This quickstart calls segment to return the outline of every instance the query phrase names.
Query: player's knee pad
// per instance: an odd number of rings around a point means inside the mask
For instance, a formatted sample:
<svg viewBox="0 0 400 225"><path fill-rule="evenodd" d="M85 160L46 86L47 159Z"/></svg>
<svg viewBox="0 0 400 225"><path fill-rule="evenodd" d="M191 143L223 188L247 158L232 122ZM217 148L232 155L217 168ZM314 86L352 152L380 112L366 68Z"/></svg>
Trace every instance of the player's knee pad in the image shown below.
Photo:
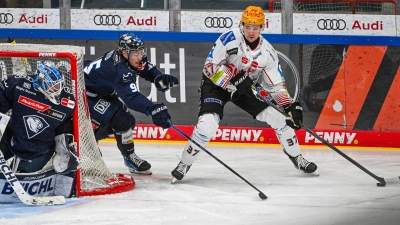
<svg viewBox="0 0 400 225"><path fill-rule="evenodd" d="M300 154L300 148L297 137L293 129L286 125L285 116L272 107L268 107L257 115L256 119L267 123L274 129L279 141L283 147L286 153L294 157Z"/></svg>
<svg viewBox="0 0 400 225"><path fill-rule="evenodd" d="M275 109L272 107L268 107L265 109L256 116L256 119L260 121L268 123L273 129L280 129L286 126L285 117L285 116L280 113Z"/></svg>
<svg viewBox="0 0 400 225"><path fill-rule="evenodd" d="M76 155L76 142L74 142L74 139L72 134L64 134L66 133L58 135L55 137L55 154L53 158L53 166L55 171L59 174L67 174L71 172L72 171L76 171L78 167L78 158Z"/></svg>
<svg viewBox="0 0 400 225"><path fill-rule="evenodd" d="M122 109L118 109L110 120L109 123L111 128L116 132L123 132L135 127L135 120L134 116L130 113Z"/></svg>
<svg viewBox="0 0 400 225"><path fill-rule="evenodd" d="M220 117L216 114L207 113L200 116L191 137L196 143L203 147L207 146L206 145L215 134L219 126ZM182 156L182 162L188 165L190 165L196 160L198 156L201 151L199 147L195 144L190 141L189 140L184 149Z"/></svg>
<svg viewBox="0 0 400 225"><path fill-rule="evenodd" d="M200 145L205 146L215 134L219 126L219 123L220 119L218 115L213 113L206 113L208 114L204 114L199 117L197 125L196 125L192 135L192 139L198 142L199 142Z"/></svg>

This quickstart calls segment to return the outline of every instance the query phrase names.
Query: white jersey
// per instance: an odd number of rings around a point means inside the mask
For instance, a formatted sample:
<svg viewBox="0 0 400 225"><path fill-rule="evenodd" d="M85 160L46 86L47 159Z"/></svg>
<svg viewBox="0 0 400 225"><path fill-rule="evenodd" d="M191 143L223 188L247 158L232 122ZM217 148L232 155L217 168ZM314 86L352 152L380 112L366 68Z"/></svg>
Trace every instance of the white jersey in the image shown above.
<svg viewBox="0 0 400 225"><path fill-rule="evenodd" d="M224 89L228 87L230 81L236 74L242 70L246 71L254 82L258 82L263 88L269 92L271 96L280 106L292 103L292 99L288 93L280 66L278 56L275 50L269 42L260 35L258 46L253 50L247 45L243 36L239 28L234 28L222 34L215 43L206 60L203 70L204 74L217 85Z"/></svg>

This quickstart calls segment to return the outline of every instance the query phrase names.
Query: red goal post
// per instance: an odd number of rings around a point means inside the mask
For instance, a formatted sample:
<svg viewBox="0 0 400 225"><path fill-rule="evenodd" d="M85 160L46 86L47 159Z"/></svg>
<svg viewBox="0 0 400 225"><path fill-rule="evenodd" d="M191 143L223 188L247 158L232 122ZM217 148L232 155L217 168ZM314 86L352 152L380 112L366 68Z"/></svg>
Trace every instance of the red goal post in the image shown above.
<svg viewBox="0 0 400 225"><path fill-rule="evenodd" d="M34 75L37 65L43 61L45 61L59 69L64 76L65 80L65 87L71 89L76 100L75 110L73 116L73 133L77 146L77 150L80 163L79 168L76 173L75 197L108 194L122 192L130 190L136 186L133 177L120 174L115 174L111 173L103 160L94 136L87 104L85 87L83 69L83 52L82 47L77 46L61 45L20 44L0 44L0 71L1 79L5 79L11 75Z"/></svg>
<svg viewBox="0 0 400 225"><path fill-rule="evenodd" d="M392 15L396 15L396 0L293 0L293 12L310 13L316 13L320 12L329 13L352 14L369 14ZM280 12L282 8L282 0L270 0L269 5L269 12Z"/></svg>

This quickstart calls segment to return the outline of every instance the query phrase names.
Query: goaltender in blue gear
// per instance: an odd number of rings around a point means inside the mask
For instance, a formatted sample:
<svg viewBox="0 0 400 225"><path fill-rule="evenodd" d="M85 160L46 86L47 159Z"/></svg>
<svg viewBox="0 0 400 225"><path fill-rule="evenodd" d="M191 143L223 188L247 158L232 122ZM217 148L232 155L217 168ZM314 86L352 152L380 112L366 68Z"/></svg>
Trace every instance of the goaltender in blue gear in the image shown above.
<svg viewBox="0 0 400 225"><path fill-rule="evenodd" d="M153 83L159 91L164 92L179 84L178 79L171 75L161 73L154 64L147 60L146 50L144 42L139 36L133 33L128 33L121 36L118 42L118 48L112 50L106 53L101 57L92 61L85 61L85 65L84 69L89 108L93 124L95 124L95 134L97 141L105 138L112 134L115 136L118 148L123 156L125 164L131 173L151 174L150 170L151 166L147 161L140 158L135 152L132 129L135 127L135 119L129 110L131 110L151 116L154 124L165 129L170 127L169 121L171 117L166 106L162 103L156 104L152 103L147 97L140 93L137 84L137 78L140 77L149 82Z"/></svg>
<svg viewBox="0 0 400 225"><path fill-rule="evenodd" d="M6 113L12 111L11 117L0 142L0 147L5 159L10 161L12 170L25 184L24 188L29 195L40 196L62 195L69 198L72 193L73 182L77 165L75 144L73 144L72 127L72 116L75 104L75 99L69 88L64 88L64 77L57 68L44 62L39 64L34 75L23 76L19 75L10 76L6 79L0 82L0 113ZM12 188L2 175L0 175L0 198L2 202L14 202L16 198ZM62 182L64 185L56 185L56 182Z"/></svg>

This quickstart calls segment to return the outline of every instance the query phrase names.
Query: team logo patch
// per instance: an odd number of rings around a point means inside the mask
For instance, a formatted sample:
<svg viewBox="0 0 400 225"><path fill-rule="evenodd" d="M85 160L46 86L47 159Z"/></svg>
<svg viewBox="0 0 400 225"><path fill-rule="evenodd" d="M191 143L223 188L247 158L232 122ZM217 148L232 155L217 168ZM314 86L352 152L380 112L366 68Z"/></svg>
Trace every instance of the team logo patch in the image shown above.
<svg viewBox="0 0 400 225"><path fill-rule="evenodd" d="M75 101L65 98L62 98L61 101L61 105L62 105L69 108L73 109L75 106Z"/></svg>
<svg viewBox="0 0 400 225"><path fill-rule="evenodd" d="M39 111L43 111L50 108L50 106L33 100L24 96L19 96L18 102L21 104L22 104L31 108L35 109Z"/></svg>
<svg viewBox="0 0 400 225"><path fill-rule="evenodd" d="M23 116L23 118L27 134L28 138L30 139L39 134L44 130L49 127L49 125L44 118L34 115L30 115L26 116Z"/></svg>
<svg viewBox="0 0 400 225"><path fill-rule="evenodd" d="M45 111L39 112L39 113L52 118L58 120L62 121L63 119L64 121L65 115L66 117L65 113L60 112L56 110L49 108L51 109L46 109Z"/></svg>

